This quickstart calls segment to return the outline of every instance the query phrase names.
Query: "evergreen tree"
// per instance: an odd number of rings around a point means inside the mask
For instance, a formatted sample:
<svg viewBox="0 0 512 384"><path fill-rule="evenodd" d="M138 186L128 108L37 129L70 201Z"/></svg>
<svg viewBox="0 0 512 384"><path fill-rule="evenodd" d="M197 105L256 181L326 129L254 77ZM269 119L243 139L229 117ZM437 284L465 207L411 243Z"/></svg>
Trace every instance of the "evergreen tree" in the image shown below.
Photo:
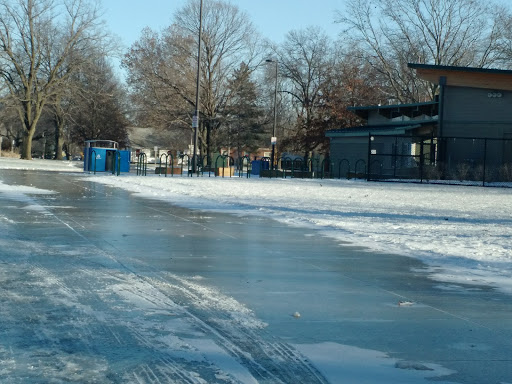
<svg viewBox="0 0 512 384"><path fill-rule="evenodd" d="M226 123L222 135L219 135L219 146L237 147L239 154L243 151L251 152L262 145L262 138L263 130L262 117L264 114L258 100L258 94L256 85L251 79L251 72L247 64L242 63L239 68L234 71L234 74L228 85L230 92L230 101L224 112L225 120Z"/></svg>

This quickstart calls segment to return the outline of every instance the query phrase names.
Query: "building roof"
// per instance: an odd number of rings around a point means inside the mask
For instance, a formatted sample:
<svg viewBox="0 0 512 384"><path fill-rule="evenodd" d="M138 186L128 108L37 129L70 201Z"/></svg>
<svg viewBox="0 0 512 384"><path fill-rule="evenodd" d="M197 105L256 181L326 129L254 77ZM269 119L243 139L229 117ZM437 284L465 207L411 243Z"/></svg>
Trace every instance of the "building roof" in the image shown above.
<svg viewBox="0 0 512 384"><path fill-rule="evenodd" d="M169 146L170 139L168 131L159 130L154 128L140 127L135 127L127 127L128 139L129 139L130 147L135 148L148 148L152 149L155 146L160 148Z"/></svg>
<svg viewBox="0 0 512 384"><path fill-rule="evenodd" d="M347 109L353 112L360 117L367 120L371 111L378 111L379 114L390 119L399 116L406 116L412 118L423 115L432 116L438 115L438 103L436 100L431 102L417 103L408 104L386 105L366 106L348 107Z"/></svg>
<svg viewBox="0 0 512 384"><path fill-rule="evenodd" d="M439 84L441 76L446 79L446 85L453 86L479 88L494 90L512 90L512 70L506 70L483 68L446 66L408 63L408 67L416 70L417 76L422 79L429 81L435 84Z"/></svg>
<svg viewBox="0 0 512 384"><path fill-rule="evenodd" d="M356 137L367 136L371 134L380 135L404 135L408 132L430 125L436 125L438 120L424 120L420 121L410 120L411 121L395 122L387 124L361 126L332 130L326 132L326 137Z"/></svg>

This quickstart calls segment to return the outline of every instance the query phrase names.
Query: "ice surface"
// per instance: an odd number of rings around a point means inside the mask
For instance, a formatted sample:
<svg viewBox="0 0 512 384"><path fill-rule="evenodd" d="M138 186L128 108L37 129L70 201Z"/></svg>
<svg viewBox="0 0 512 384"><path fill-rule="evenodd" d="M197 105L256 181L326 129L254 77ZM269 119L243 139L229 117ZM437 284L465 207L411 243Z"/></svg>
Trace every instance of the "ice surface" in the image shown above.
<svg viewBox="0 0 512 384"><path fill-rule="evenodd" d="M327 236L382 252L400 254L421 259L432 267L433 276L441 281L461 281L492 285L512 294L512 189L505 189L428 185L380 183L340 180L306 180L288 179L180 177L142 177L126 176L120 177L90 176L92 181L123 188L148 198L165 200L188 208L265 216L294 225L319 229Z"/></svg>
<svg viewBox="0 0 512 384"><path fill-rule="evenodd" d="M378 384L413 384L426 383L425 378L445 376L454 373L436 364L423 364L419 362L405 362L390 358L382 352L357 348L333 343L321 343L312 345L302 344L294 346L304 354L310 357L314 364L319 364L322 368L322 372L331 384L375 384L378 377Z"/></svg>
<svg viewBox="0 0 512 384"><path fill-rule="evenodd" d="M510 190L443 186L365 183L359 181L222 178L146 177L77 174L72 177L125 189L145 198L155 199L198 210L230 212L241 215L261 215L293 225L318 229L324 235L373 250L402 254L423 260L430 265L432 277L439 280L438 291L472 294L486 284L512 294L511 239L512 195ZM66 335L76 332L107 332L111 339L124 343L122 332L131 332L139 338L142 349L157 345L159 350L172 351L173 356L186 362L175 365L164 358L155 366L139 367L137 372L124 378L123 382L150 382L144 379L156 374L153 368L172 376L177 370L186 382L203 383L193 364L208 372L215 365L214 377L219 382L258 382L247 366L239 364L242 356L248 359L249 366L256 363L231 340L232 336L255 337L249 341L261 345L262 350L278 351L276 345L256 337L256 333L267 326L250 308L212 286L199 275L186 278L171 273L161 274L165 279L142 278L135 273L82 269L58 276L41 266L32 266L28 272L23 262L34 255L44 255L46 260L58 255L84 257L80 249L54 245L38 247L36 242L0 238L0 249L12 252L14 261L5 259L0 279L4 291L2 301L24 308L55 308L67 314L60 317L47 309L42 315L29 314L43 334L35 335L55 347L51 355L44 350L26 349L26 362L39 355L41 366L23 366L24 361L14 360L11 351L0 344L1 378L21 369L35 372L29 377L35 378L39 369L55 366L62 370L42 372L56 382L93 380L107 383L108 361L76 350L70 355L58 349ZM432 362L400 360L382 352L333 343L294 344L331 383L386 383L420 383L448 375L453 372ZM55 192L30 186L4 184L0 178L0 194L10 200L19 202L19 209L45 215L60 207L72 212L68 205L46 207L36 196L52 196ZM491 347L483 342L462 341L451 346L455 351L488 353ZM290 321L305 322L312 315L296 305L289 312ZM361 316L348 316L341 321L386 323L390 320ZM59 169L54 161L30 162L30 169ZM81 236L79 224L56 217L48 225L59 222ZM420 318L429 306L413 305L407 308L407 315ZM0 210L0 229L8 229L17 222ZM0 159L0 167L22 169L26 162ZM98 297L91 298L85 288L90 280ZM2 314L5 321L15 318L4 305ZM195 308L185 307L177 297L186 298ZM105 259L106 254L88 256L92 261ZM197 316L203 312L216 315L206 320ZM63 163L64 169L73 171L74 164ZM53 316L61 321L57 329L52 321ZM398 310L398 304L389 302L389 307ZM300 310L301 316L293 319L295 310ZM268 293L279 297L280 290ZM44 298L37 296L37 292L45 292ZM98 321L103 328L92 327ZM290 349L291 357L300 358ZM82 339L73 342L81 345Z"/></svg>

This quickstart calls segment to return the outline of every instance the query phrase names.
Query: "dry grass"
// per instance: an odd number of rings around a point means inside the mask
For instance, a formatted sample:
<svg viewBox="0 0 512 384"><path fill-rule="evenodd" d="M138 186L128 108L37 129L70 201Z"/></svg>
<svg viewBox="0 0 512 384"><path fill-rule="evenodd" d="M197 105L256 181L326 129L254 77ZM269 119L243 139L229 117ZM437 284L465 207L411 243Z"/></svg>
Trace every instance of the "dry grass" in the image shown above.
<svg viewBox="0 0 512 384"><path fill-rule="evenodd" d="M20 154L16 152L14 152L14 153L8 150L3 150L1 151L1 155L0 157L15 158L20 158Z"/></svg>

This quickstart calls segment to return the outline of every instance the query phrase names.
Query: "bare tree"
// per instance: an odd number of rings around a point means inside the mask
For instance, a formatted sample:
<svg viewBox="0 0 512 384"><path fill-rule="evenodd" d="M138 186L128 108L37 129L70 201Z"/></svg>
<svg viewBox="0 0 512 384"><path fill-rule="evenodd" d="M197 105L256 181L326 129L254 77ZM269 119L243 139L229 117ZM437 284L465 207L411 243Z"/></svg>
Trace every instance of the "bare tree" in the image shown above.
<svg viewBox="0 0 512 384"><path fill-rule="evenodd" d="M104 89L107 89L108 95L112 98L112 92L108 86L116 80L111 68L105 62L105 54L101 49L112 46L107 42L110 40L106 39L94 47L88 47L86 52L75 51L62 67L58 74L59 78L59 83L52 95L48 98L48 102L46 106L49 111L54 128L55 148L55 159L61 160L63 151L65 144L69 147L69 135L64 135L68 129L70 120L80 112L77 109L84 105L84 100L91 100L91 102L95 102L105 96ZM104 83L104 88L93 88L92 85L99 80Z"/></svg>
<svg viewBox="0 0 512 384"><path fill-rule="evenodd" d="M144 30L141 39L134 44L124 59L123 64L128 72L128 79L134 103L137 107L137 123L178 132L191 131L192 116L195 109L197 47L199 32L199 0L189 0L175 15L173 24L161 33L148 29ZM254 69L256 33L246 14L240 11L236 6L221 0L210 0L203 6L202 39L202 59L200 71L200 118L201 124L199 143L202 153L206 149L208 155L215 144L215 133L224 120L223 116L224 110L229 104L233 91L229 81L243 61L250 69Z"/></svg>
<svg viewBox="0 0 512 384"><path fill-rule="evenodd" d="M321 94L321 87L328 77L333 65L333 50L332 43L324 32L318 27L311 27L303 30L289 32L284 43L277 51L280 75L287 80L281 92L289 94L295 112L296 122L293 132L287 140L295 144L293 149L303 151L307 154L323 144L326 137L318 133L315 127L315 119Z"/></svg>
<svg viewBox="0 0 512 384"><path fill-rule="evenodd" d="M10 100L2 100L0 104L0 135L4 136L4 139L2 143L4 149L7 147L12 150L20 144L22 139L22 131L20 122L15 108L11 104Z"/></svg>
<svg viewBox="0 0 512 384"><path fill-rule="evenodd" d="M115 76L111 67L104 59L98 59L81 68L74 76L75 92L67 102L76 106L67 112L70 135L74 142L82 143L86 140L93 139L110 139L118 142L122 148L128 144L127 131L128 122L125 116L125 105L124 101L126 93Z"/></svg>
<svg viewBox="0 0 512 384"><path fill-rule="evenodd" d="M367 63L353 55L348 51L336 51L335 58L327 75L320 88L310 135L316 138L317 142L324 146L320 149L328 150L328 142L324 133L328 130L349 128L363 124L363 120L346 108L358 105L378 105L386 95L379 76Z"/></svg>
<svg viewBox="0 0 512 384"><path fill-rule="evenodd" d="M23 144L21 158L31 159L32 139L44 108L62 89L63 84L74 70L80 65L72 60L77 52L82 53L76 57L87 57L85 51L99 42L102 36L98 33L99 9L97 3L86 0L0 0L0 78L8 89L10 98L14 101L24 132Z"/></svg>
<svg viewBox="0 0 512 384"><path fill-rule="evenodd" d="M416 79L414 73L407 68L407 62L414 62L442 65L487 67L506 64L503 60L503 46L507 40L505 25L503 19L510 19L510 12L505 8L489 1L479 0L348 0L346 14L338 13L338 21L348 28L346 32L351 44L361 47L361 54L371 66L387 78L392 93L390 97L402 102L421 101L426 98L432 98L436 92L436 88Z"/></svg>
<svg viewBox="0 0 512 384"><path fill-rule="evenodd" d="M133 45L125 56L122 63L127 72L127 82L130 87L132 101L135 108L135 121L138 125L173 131L179 134L184 131L190 133L190 111L194 105L194 95L195 75L193 53L193 39L179 36L174 27L170 27L159 33L147 28L142 31L141 38Z"/></svg>
<svg viewBox="0 0 512 384"><path fill-rule="evenodd" d="M200 147L206 148L208 156L212 149L213 136L221 124L223 110L229 103L231 94L228 80L232 77L243 61L251 69L255 68L257 34L247 15L239 10L237 6L221 0L212 0L205 3L203 10L202 34L201 95L200 100L201 104L202 126L200 137ZM185 39L190 39L196 43L199 32L199 0L190 0L187 4L176 13L174 25L179 34Z"/></svg>

